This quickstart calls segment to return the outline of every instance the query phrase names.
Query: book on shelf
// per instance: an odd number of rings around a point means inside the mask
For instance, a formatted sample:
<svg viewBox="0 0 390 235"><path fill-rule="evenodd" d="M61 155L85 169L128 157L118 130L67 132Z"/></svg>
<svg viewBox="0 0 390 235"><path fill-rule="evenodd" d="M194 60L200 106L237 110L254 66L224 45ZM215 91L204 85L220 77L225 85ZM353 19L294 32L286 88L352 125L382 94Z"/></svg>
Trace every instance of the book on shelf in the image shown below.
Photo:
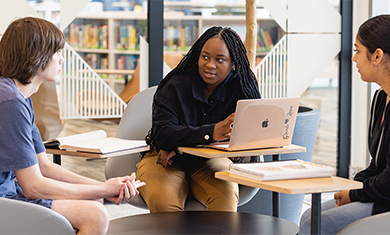
<svg viewBox="0 0 390 235"><path fill-rule="evenodd" d="M116 41L116 49L121 50L138 50L139 48L137 45L137 37L139 34L137 31L136 27L132 25L120 25L116 30L116 34L118 39Z"/></svg>
<svg viewBox="0 0 390 235"><path fill-rule="evenodd" d="M65 35L68 41L71 46L79 48L100 49L107 49L108 39L108 29L107 25L93 25L88 24L84 25L79 25L72 23L65 31Z"/></svg>
<svg viewBox="0 0 390 235"><path fill-rule="evenodd" d="M286 160L284 161L263 162L259 163L232 163L229 168L229 173L235 175L257 180L262 181L280 180L295 179L307 178L328 177L332 176L335 170L331 167L308 162L300 160Z"/></svg>
<svg viewBox="0 0 390 235"><path fill-rule="evenodd" d="M265 37L266 38L270 48L271 50L274 46L274 45L271 38L270 33L268 31L264 31Z"/></svg>
<svg viewBox="0 0 390 235"><path fill-rule="evenodd" d="M257 51L260 52L267 52L271 50L274 46L274 45L271 34L270 32L263 29L264 28L259 28L259 31L257 37L257 45L258 47Z"/></svg>
<svg viewBox="0 0 390 235"><path fill-rule="evenodd" d="M85 152L104 154L109 153L120 151L129 150L139 150L136 152L148 151L149 147L144 140L129 140L121 139L113 137L107 137L107 133L103 130L99 130L95 131L89 132L69 136L52 139L44 142L45 148L52 148L70 151Z"/></svg>
<svg viewBox="0 0 390 235"><path fill-rule="evenodd" d="M267 49L265 50L270 50L270 46L268 40L267 40L263 29L261 28L259 28L259 35L264 47Z"/></svg>

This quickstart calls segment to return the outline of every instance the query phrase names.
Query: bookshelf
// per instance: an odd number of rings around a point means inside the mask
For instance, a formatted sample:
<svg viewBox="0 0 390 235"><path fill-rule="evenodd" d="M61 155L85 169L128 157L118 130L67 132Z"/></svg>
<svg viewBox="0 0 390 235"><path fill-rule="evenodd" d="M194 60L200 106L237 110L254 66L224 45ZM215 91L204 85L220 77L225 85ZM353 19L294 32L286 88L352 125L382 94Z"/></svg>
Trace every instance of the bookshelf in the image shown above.
<svg viewBox="0 0 390 235"><path fill-rule="evenodd" d="M147 27L147 14L143 12L133 12L117 11L115 12L104 12L97 14L83 14L78 16L64 31L66 37L68 42L114 90L119 94L124 87L125 81L130 79L138 63L140 53L139 48L139 40L140 36L146 37ZM206 17L199 15L186 15L182 12L164 12L164 53L169 54L185 54L198 37L209 27L215 25L227 26L233 28L245 41L245 16L241 15L217 16ZM269 33L274 43L283 36L283 32L272 18L268 17L257 18L259 31L261 29ZM262 47L258 49L257 57L264 57L270 48L265 49ZM258 44L261 45L261 36Z"/></svg>

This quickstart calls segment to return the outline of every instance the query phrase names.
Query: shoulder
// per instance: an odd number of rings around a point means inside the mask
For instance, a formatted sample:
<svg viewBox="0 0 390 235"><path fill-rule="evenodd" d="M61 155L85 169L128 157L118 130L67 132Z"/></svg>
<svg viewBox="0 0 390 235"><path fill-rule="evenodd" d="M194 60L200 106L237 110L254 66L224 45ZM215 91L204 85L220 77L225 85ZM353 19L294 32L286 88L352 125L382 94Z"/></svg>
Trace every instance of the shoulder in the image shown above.
<svg viewBox="0 0 390 235"><path fill-rule="evenodd" d="M192 78L193 77L188 74L177 74L173 76L168 78L165 82L158 90L156 95L161 95L163 96L172 94L172 92L177 93L175 92L180 91L180 93L189 89L191 89L192 85Z"/></svg>
<svg viewBox="0 0 390 235"><path fill-rule="evenodd" d="M13 80L9 78L6 78L0 77L0 104L5 102L19 98L20 92L18 91L16 86Z"/></svg>
<svg viewBox="0 0 390 235"><path fill-rule="evenodd" d="M191 74L177 74L171 77L167 81L165 85L168 85L172 87L180 87L190 85L192 80L192 76L189 75Z"/></svg>

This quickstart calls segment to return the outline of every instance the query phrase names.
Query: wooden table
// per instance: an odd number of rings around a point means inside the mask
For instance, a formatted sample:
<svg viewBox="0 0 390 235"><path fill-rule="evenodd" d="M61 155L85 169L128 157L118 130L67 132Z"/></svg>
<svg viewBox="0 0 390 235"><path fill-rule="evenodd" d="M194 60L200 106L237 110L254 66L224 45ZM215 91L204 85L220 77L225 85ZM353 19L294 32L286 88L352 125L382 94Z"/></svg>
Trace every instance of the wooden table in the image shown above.
<svg viewBox="0 0 390 235"><path fill-rule="evenodd" d="M273 161L279 160L281 154L285 154L305 152L307 148L300 146L291 144L291 145L281 147L271 148L256 149L252 150L234 151L229 151L221 150L205 147L178 147L178 151L197 156L207 158L212 158L235 157L243 157L263 155L273 155ZM272 215L278 217L279 217L279 192L272 192Z"/></svg>
<svg viewBox="0 0 390 235"><path fill-rule="evenodd" d="M266 215L254 214L250 213L232 212L206 211L182 211L178 212L173 212L153 213L124 217L110 221L109 228L106 235L133 234L220 234L263 234L267 235L274 234L280 235L285 234L289 234L294 235L298 233L298 226L293 222L283 219Z"/></svg>
<svg viewBox="0 0 390 235"><path fill-rule="evenodd" d="M230 174L229 172L216 172L215 177L224 180L234 182L252 187L256 187L274 192L289 194L304 194L311 193L312 195L311 229L311 234L320 234L321 230L321 192L328 192L352 189L358 189L363 187L362 182L355 181L334 176L333 177L315 178L285 180L271 181L261 181Z"/></svg>
<svg viewBox="0 0 390 235"><path fill-rule="evenodd" d="M142 152L149 151L149 146L145 146L145 147L136 148L132 149L103 154L85 152L71 151L62 150L58 149L52 149L48 148L46 149L46 153L53 154L53 162L58 164L61 165L61 155L73 156L89 158L94 158L98 159L110 157L114 157L121 156L129 154Z"/></svg>
<svg viewBox="0 0 390 235"><path fill-rule="evenodd" d="M305 152L307 148L296 145L291 144L291 145L281 147L273 148L267 148L250 150L234 151L227 151L209 148L207 147L178 147L178 151L197 156L207 158L213 158L236 157L242 157L262 155L272 155L278 158L280 154L285 154ZM277 158L273 160L278 160Z"/></svg>

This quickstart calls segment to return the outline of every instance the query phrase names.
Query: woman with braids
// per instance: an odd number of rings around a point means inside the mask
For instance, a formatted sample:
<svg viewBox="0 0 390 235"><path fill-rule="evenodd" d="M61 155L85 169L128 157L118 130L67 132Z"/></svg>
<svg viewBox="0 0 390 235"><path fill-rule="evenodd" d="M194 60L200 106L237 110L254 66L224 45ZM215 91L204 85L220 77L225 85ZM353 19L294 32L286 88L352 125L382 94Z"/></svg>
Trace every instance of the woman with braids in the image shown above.
<svg viewBox="0 0 390 235"><path fill-rule="evenodd" d="M361 80L367 82L376 82L380 87L375 93L372 101L371 110L371 118L369 126L368 145L371 158L371 163L367 168L357 173L353 180L363 182L363 188L354 190L343 190L334 194L334 199L327 201L322 204L321 220L321 234L336 234L345 227L357 220L377 214L390 211L390 107L389 109L390 92L390 15L380 15L369 19L361 25L356 36L355 49L355 54L352 59L355 63L361 76ZM307 210L301 217L300 228L299 234L310 234L310 217L311 211Z"/></svg>
<svg viewBox="0 0 390 235"><path fill-rule="evenodd" d="M177 151L177 146L194 146L229 139L237 101L241 99L255 99L260 98L257 82L248 62L245 48L239 36L231 28L211 27L197 40L175 69L170 72L160 83L155 94L153 103L152 128L146 139L155 151L146 154L139 164L137 176L147 184L140 189L140 193L148 205L150 213L183 210L187 196L190 190L195 198L210 210L217 211L236 211L238 200L238 184L219 180L214 177L215 172L228 170L231 160L227 158L207 159L186 154L182 154Z"/></svg>

